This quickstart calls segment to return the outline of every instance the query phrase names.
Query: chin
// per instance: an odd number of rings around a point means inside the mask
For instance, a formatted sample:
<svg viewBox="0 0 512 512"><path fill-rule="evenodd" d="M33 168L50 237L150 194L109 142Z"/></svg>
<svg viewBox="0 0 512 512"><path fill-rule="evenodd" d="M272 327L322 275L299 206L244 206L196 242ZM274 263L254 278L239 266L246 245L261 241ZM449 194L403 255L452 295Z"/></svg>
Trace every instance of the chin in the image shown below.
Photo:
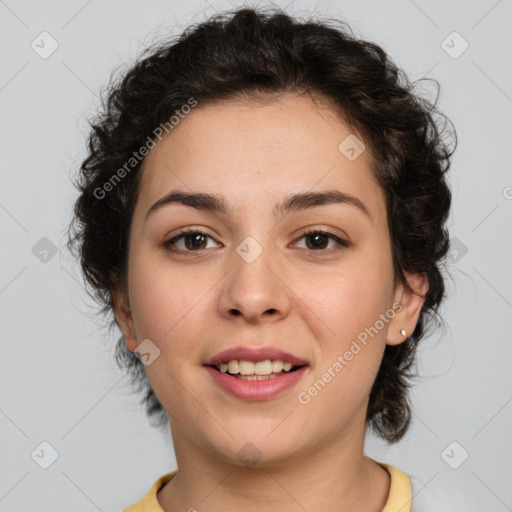
<svg viewBox="0 0 512 512"><path fill-rule="evenodd" d="M239 422L235 429L235 425L224 424L227 431L231 433L233 437L226 435L220 438L209 439L212 448L226 463L244 467L253 467L257 468L270 467L283 464L296 454L298 446L304 446L304 440L295 438L285 429L278 432L279 428L275 428L280 422L272 421L272 428L268 428L270 422L266 421L259 424L243 422Z"/></svg>

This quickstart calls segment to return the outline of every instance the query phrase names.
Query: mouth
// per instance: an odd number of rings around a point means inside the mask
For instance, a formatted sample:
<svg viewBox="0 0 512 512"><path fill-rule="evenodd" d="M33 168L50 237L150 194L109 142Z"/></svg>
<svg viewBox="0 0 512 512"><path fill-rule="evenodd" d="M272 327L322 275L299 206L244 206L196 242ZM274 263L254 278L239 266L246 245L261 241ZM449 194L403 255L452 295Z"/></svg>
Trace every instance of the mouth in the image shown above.
<svg viewBox="0 0 512 512"><path fill-rule="evenodd" d="M241 360L234 359L217 364L205 365L219 372L237 379L249 381L265 381L277 378L281 376L295 372L308 365L307 364L295 365L290 362L277 359L273 360L269 359L255 362L239 359Z"/></svg>
<svg viewBox="0 0 512 512"><path fill-rule="evenodd" d="M267 401L278 397L286 391L293 389L307 373L309 364L294 365L290 362L269 359L260 361L234 360L233 359L222 363L203 365L207 373L220 390L241 400L248 401Z"/></svg>

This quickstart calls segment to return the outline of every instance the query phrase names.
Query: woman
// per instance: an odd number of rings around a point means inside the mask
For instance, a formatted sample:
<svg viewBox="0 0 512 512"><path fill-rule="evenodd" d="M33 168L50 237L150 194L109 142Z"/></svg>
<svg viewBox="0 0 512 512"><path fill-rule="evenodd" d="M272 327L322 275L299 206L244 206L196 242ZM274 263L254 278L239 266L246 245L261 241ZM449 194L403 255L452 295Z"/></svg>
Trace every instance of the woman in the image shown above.
<svg viewBox="0 0 512 512"><path fill-rule="evenodd" d="M408 377L417 347L445 294L441 269L448 247L447 219L452 197L445 178L451 155L434 120L435 106L412 94L412 85L378 45L356 39L346 28L313 21L302 24L284 14L245 9L217 16L188 30L178 39L152 49L109 90L108 100L90 135L88 156L81 167L70 243L80 257L84 275L106 312L113 312L122 334L117 347L118 359L144 391L148 414L170 423L178 470L160 477L144 498L126 511L216 510L409 511L413 495L409 476L390 465L365 457L363 447L367 427L392 443L403 437L409 425Z"/></svg>

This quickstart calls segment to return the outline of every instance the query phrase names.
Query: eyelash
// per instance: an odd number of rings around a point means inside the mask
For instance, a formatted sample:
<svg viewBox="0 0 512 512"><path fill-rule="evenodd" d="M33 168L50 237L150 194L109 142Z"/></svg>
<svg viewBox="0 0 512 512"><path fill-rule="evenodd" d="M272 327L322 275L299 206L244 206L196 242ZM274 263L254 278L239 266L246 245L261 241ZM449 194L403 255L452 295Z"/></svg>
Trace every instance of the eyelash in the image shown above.
<svg viewBox="0 0 512 512"><path fill-rule="evenodd" d="M194 251L172 248L176 241L188 235L200 234L213 239L210 235L198 229L189 229L181 232L171 239L163 243L163 246L168 250L174 253L198 253L207 249L199 249ZM306 236L315 234L324 236L336 242L339 245L333 249L335 250L341 250L350 247L351 243L331 233L325 231L314 229L308 229L302 233L298 240L300 240ZM331 252L333 248L328 249L321 249L317 250L311 249L305 249L314 253L318 253L322 254Z"/></svg>

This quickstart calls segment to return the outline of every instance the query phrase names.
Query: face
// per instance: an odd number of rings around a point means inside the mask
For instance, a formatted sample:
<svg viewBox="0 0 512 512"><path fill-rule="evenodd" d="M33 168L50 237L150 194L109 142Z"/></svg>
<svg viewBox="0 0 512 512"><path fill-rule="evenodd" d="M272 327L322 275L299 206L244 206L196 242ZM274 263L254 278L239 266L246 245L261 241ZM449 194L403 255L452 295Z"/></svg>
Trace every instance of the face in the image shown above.
<svg viewBox="0 0 512 512"><path fill-rule="evenodd" d="M144 368L156 395L171 418L173 435L220 460L240 464L243 452L274 464L330 446L363 438L368 399L386 344L398 344L404 339L399 330L413 331L422 303L393 285L393 269L384 193L373 177L368 149L355 158L342 142L351 134L362 137L340 120L327 105L315 105L309 98L289 95L265 104L250 104L232 100L194 108L146 157L130 234L127 295L116 292L116 317L132 352L144 340L150 340L156 358ZM205 363L221 352L235 347L280 349L308 363L290 385L276 394L245 398L226 390ZM215 211L161 199L175 192L213 194L226 203L226 211ZM275 210L294 194L329 192L353 198L343 201L295 201L290 209ZM254 389L258 382L243 381ZM181 234L192 229L200 233Z"/></svg>

